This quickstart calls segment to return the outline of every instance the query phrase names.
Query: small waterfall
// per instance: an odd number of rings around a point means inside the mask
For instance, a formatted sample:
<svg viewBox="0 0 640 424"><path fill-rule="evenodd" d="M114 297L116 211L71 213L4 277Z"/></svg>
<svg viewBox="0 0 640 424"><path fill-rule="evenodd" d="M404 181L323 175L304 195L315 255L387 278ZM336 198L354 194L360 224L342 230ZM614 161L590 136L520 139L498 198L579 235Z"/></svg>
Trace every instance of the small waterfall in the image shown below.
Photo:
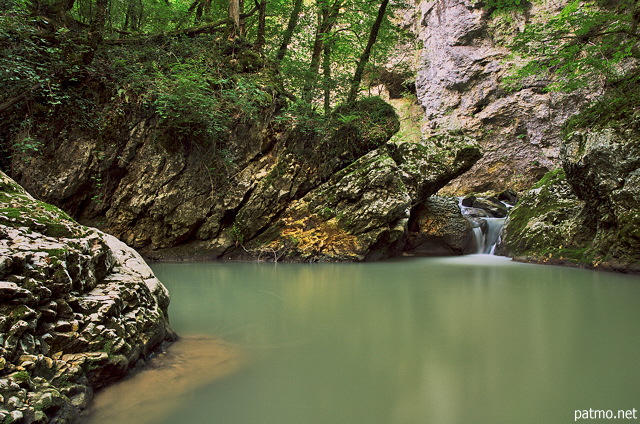
<svg viewBox="0 0 640 424"><path fill-rule="evenodd" d="M484 250L485 241L485 237L483 233L481 228L478 226L472 228L473 234L476 244L476 253L482 253Z"/></svg>
<svg viewBox="0 0 640 424"><path fill-rule="evenodd" d="M506 218L481 218L487 223L484 243L482 252L479 251L478 253L490 254L493 255L497 244L499 240L501 231L503 227Z"/></svg>
<svg viewBox="0 0 640 424"><path fill-rule="evenodd" d="M464 206L462 203L463 198L459 198L460 201L459 206L463 215L472 225L472 229L476 244L476 254L488 254L493 255L500 238L500 234L505 222L506 218L502 217L492 217L489 212L481 208Z"/></svg>

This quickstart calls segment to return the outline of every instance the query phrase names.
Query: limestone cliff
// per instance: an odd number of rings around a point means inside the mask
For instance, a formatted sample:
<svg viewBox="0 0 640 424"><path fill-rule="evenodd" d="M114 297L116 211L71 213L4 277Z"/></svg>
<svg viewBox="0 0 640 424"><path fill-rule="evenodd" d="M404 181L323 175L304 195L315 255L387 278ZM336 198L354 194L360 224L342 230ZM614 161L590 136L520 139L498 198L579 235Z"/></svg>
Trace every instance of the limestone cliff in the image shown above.
<svg viewBox="0 0 640 424"><path fill-rule="evenodd" d="M524 23L544 19L545 12L562 6L551 2L531 2L526 10L495 15L481 2L469 0L436 0L420 2L420 21L416 30L423 43L423 52L418 67L416 83L418 99L425 111L425 123L422 131L427 135L444 131L461 130L479 140L484 156L472 169L447 187L447 191L456 193L494 191L501 191L507 188L526 189L548 171L559 167L560 127L573 114L584 101L584 93L572 95L544 92L545 81L529 81L520 90L508 92L500 84L509 69L509 51L504 46L514 32L521 31Z"/></svg>
<svg viewBox="0 0 640 424"><path fill-rule="evenodd" d="M58 208L36 200L0 171L0 423L59 423L74 422L90 401L94 390L122 377L131 368L142 363L164 341L174 337L167 320L168 293L139 255L114 237L76 223Z"/></svg>

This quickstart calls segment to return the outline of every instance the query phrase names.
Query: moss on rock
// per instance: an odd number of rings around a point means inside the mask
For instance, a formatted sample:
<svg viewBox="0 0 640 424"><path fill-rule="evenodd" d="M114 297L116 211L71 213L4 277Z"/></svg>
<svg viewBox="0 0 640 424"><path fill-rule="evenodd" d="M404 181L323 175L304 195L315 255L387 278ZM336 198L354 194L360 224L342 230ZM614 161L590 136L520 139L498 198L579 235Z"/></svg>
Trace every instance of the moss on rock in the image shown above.
<svg viewBox="0 0 640 424"><path fill-rule="evenodd" d="M167 321L168 294L138 254L111 236L79 225L56 207L35 200L4 174L0 174L0 243L0 393L0 421L8 422L4 414L21 423L74 422L91 399L93 391L121 377L137 362L146 358L164 339L173 337ZM99 340L109 340L115 350L113 359L101 350L107 345ZM131 316L137 321L131 325Z"/></svg>
<svg viewBox="0 0 640 424"><path fill-rule="evenodd" d="M640 219L637 211L629 211L628 216L620 216L619 221L625 224L607 228L598 227L597 218L592 211L592 207L575 195L563 168L546 174L532 189L522 195L517 205L510 211L497 252L523 261L571 265L574 266L636 272L640 271L640 230Z"/></svg>

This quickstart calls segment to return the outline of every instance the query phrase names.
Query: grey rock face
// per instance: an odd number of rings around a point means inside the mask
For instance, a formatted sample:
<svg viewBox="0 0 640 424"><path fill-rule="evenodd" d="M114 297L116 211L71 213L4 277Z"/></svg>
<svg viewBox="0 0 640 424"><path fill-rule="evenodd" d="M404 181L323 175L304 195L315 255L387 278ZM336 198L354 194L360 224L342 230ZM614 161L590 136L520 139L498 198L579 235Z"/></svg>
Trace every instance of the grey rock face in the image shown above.
<svg viewBox="0 0 640 424"><path fill-rule="evenodd" d="M525 14L509 14L510 24L505 18L489 16L481 3L468 0L440 0L421 3L422 19L418 34L425 44L416 82L418 98L426 113L425 135L452 130L463 130L480 141L484 156L470 171L450 184L445 190L458 193L492 191L499 191L509 188L523 189L528 187L548 171L559 166L560 127L565 120L574 113L585 98L584 94L565 95L543 92L544 81L533 82L518 91L506 92L499 85L508 68L506 61L509 51L496 44L495 40L508 38L521 27L525 20L535 20L545 6L536 4Z"/></svg>
<svg viewBox="0 0 640 424"><path fill-rule="evenodd" d="M35 200L12 180L0 171L0 335L0 412L24 423L73 422L88 404L94 390L122 377L129 369L152 353L163 341L174 337L167 321L168 293L139 255L114 237L77 224L58 208Z"/></svg>

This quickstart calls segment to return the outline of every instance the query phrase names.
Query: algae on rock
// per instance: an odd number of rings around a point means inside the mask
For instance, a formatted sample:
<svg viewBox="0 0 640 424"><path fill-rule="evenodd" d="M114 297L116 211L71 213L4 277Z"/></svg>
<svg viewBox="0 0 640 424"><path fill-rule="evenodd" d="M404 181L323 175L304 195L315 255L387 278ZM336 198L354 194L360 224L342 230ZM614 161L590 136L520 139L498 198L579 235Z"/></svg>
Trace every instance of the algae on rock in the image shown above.
<svg viewBox="0 0 640 424"><path fill-rule="evenodd" d="M391 257L400 254L405 248L409 221L417 206L434 194L449 181L467 170L482 156L472 139L459 135L448 135L425 140L419 143L387 144L367 154L335 174L325 183L310 192L298 201L292 203L272 229L261 236L256 245L246 247L260 250L258 246L266 244L271 251L280 253L281 257L311 260L372 260Z"/></svg>
<svg viewBox="0 0 640 424"><path fill-rule="evenodd" d="M614 182L602 176L603 172L608 177L615 175L611 166L592 169L591 178L603 178L600 185L582 175L577 183L566 177L563 169L547 174L534 188L522 195L518 203L511 211L503 231L501 243L496 252L524 261L561 264L625 272L640 272L640 212L637 155L632 169L627 173L623 183L611 191L605 181ZM576 195L576 186L588 189L593 197ZM580 167L587 164L593 165L592 160L583 157L573 164ZM565 157L565 161L578 159L574 157ZM574 179L580 174L571 174ZM593 136L597 139L604 134Z"/></svg>

